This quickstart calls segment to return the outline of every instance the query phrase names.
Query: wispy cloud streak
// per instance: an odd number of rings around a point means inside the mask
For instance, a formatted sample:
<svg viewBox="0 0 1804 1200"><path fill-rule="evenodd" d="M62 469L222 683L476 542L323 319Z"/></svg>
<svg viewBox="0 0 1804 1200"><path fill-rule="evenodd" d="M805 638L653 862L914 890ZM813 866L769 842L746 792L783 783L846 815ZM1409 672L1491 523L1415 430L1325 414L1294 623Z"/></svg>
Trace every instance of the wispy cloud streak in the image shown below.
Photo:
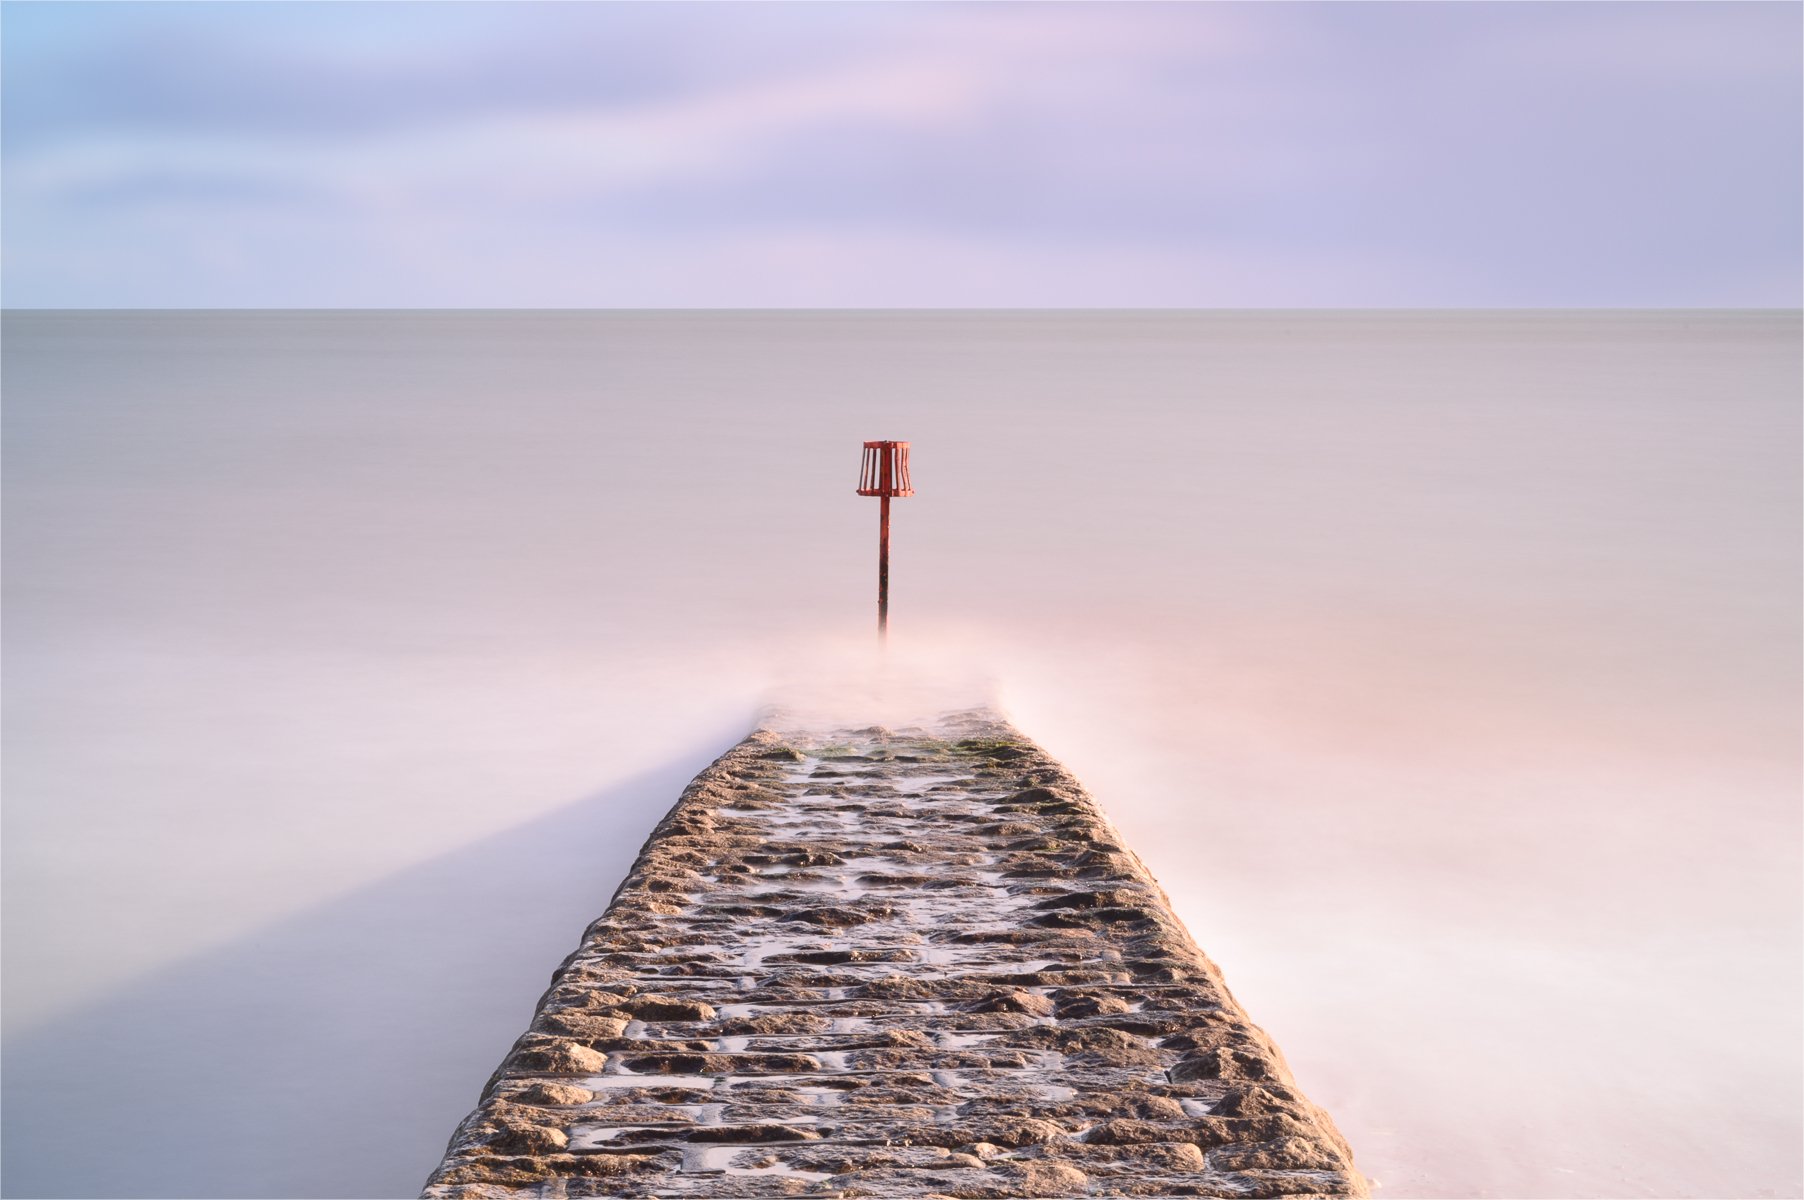
<svg viewBox="0 0 1804 1200"><path fill-rule="evenodd" d="M5 301L12 305L1617 305L1797 305L1800 292L1799 9L1779 4L1602 5L200 5L9 5L5 10Z"/></svg>

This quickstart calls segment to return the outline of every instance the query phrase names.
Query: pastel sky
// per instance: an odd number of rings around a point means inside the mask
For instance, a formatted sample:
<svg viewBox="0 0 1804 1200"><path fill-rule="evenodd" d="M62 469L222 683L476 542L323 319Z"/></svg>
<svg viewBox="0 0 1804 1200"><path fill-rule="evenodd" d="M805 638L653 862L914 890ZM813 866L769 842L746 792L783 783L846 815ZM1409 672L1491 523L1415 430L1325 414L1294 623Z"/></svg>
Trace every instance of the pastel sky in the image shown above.
<svg viewBox="0 0 1804 1200"><path fill-rule="evenodd" d="M10 307L1441 306L1799 306L1804 7L1794 3L1039 4L5 4L3 302Z"/></svg>

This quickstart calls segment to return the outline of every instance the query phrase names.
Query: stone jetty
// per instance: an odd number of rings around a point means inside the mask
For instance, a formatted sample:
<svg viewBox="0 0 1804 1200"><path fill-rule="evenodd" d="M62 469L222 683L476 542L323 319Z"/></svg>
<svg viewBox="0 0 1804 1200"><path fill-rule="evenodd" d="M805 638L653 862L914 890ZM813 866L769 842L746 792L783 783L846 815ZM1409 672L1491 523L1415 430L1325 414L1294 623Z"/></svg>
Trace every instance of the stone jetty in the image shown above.
<svg viewBox="0 0 1804 1200"><path fill-rule="evenodd" d="M563 966L423 1191L436 1200L518 1197L1202 1197L1365 1196L1368 1188L1330 1119L1298 1092L1277 1049L1247 1018L1176 918L1156 883L1070 773L993 713L953 714L930 729L755 732L701 773L655 830L613 901Z"/></svg>

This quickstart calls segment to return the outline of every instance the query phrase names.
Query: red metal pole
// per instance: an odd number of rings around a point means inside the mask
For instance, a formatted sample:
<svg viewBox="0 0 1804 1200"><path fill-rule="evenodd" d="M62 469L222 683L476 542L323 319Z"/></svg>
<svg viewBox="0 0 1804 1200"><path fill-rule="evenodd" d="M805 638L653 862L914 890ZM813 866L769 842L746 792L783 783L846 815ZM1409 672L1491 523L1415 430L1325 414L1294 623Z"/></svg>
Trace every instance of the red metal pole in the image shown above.
<svg viewBox="0 0 1804 1200"><path fill-rule="evenodd" d="M880 500L880 539L878 620L880 641L887 644L887 624L889 557L890 511L890 497L885 491Z"/></svg>

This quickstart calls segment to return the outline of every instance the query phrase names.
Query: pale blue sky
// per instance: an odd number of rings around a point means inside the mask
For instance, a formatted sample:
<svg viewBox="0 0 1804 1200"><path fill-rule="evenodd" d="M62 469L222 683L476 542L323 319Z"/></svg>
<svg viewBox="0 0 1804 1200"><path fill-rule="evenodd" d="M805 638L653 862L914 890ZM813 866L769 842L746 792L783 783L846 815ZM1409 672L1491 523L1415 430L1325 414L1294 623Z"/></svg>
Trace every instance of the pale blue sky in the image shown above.
<svg viewBox="0 0 1804 1200"><path fill-rule="evenodd" d="M1802 6L1794 3L1214 4L8 4L4 6L4 298L8 306L586 306L1797 306L1800 302Z"/></svg>

